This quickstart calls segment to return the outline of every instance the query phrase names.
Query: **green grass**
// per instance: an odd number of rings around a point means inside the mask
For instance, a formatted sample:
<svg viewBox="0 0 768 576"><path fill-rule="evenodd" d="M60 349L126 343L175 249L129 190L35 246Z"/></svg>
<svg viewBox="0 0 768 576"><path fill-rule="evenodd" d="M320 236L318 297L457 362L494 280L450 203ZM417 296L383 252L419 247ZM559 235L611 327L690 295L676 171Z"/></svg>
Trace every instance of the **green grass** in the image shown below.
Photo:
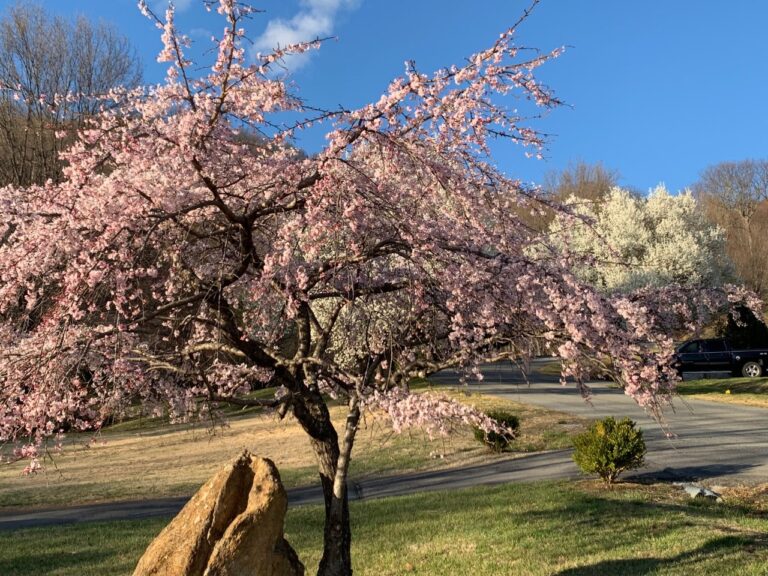
<svg viewBox="0 0 768 576"><path fill-rule="evenodd" d="M30 529L11 532L0 532L0 573L4 576L70 576L99 576L131 574L145 547L170 519L164 518L155 518L148 520L92 523Z"/></svg>
<svg viewBox="0 0 768 576"><path fill-rule="evenodd" d="M408 573L437 576L470 574L491 575L625 576L656 575L765 576L768 572L768 501L764 490L750 500L731 498L724 505L692 502L679 490L667 485L646 486L620 483L613 491L600 490L594 482L546 483L497 486L352 503L354 573L358 576L385 576ZM7 576L103 576L129 574L145 547L164 525L165 520L144 520L43 528L0 533L0 574ZM314 574L321 550L322 510L318 505L290 509L285 533L308 568L307 574Z"/></svg>
<svg viewBox="0 0 768 576"><path fill-rule="evenodd" d="M678 393L684 396L690 396L708 400L764 407L768 407L768 378L706 378L695 380L689 380L678 383Z"/></svg>

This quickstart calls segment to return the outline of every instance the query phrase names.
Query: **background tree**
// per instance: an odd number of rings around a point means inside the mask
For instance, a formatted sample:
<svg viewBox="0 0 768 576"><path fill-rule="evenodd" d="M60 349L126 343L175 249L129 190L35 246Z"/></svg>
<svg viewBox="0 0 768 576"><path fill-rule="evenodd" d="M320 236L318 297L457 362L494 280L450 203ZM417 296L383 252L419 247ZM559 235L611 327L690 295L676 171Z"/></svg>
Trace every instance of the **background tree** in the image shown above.
<svg viewBox="0 0 768 576"><path fill-rule="evenodd" d="M545 192L552 198L564 202L571 197L591 202L598 205L607 198L613 188L617 186L619 177L618 173L605 167L601 163L589 164L580 160L563 171L548 174L543 185Z"/></svg>
<svg viewBox="0 0 768 576"><path fill-rule="evenodd" d="M727 252L734 264L735 270L741 280L764 299L768 296L768 161L747 160L739 162L726 162L707 168L693 187L694 192L699 199L708 218L725 231Z"/></svg>
<svg viewBox="0 0 768 576"><path fill-rule="evenodd" d="M555 204L555 208L547 208L544 204L540 210L519 214L531 228L544 233L549 227L559 211L557 207L570 199L577 204L588 203L593 211L599 211L599 206L608 195L613 187L617 186L619 177L617 173L606 168L601 163L593 164L580 161L563 170L551 172L546 175L541 188L543 195Z"/></svg>
<svg viewBox="0 0 768 576"><path fill-rule="evenodd" d="M727 314L720 318L717 328L718 335L727 339L733 348L737 349L760 348L768 348L768 329L763 318L758 318L752 310L743 306L737 306L731 314Z"/></svg>
<svg viewBox="0 0 768 576"><path fill-rule="evenodd" d="M563 377L581 384L596 350L611 357L614 377L636 401L654 413L661 409L675 379L669 326L717 303L718 294L702 294L695 300L673 286L629 296L604 296L570 272L571 262L558 256L530 258L529 251L542 240L514 214L541 206L540 196L490 165L488 137L506 137L536 148L544 143L516 112L503 108L499 94L515 94L548 109L559 101L532 76L536 68L557 54L519 53L513 42L515 25L463 64L425 75L411 64L376 102L355 110L339 109L321 115L333 121L324 150L308 158L285 144L305 123L280 126L283 111L301 112L302 104L270 70L283 55L308 50L315 44L297 44L246 63L242 22L253 10L232 0L219 0L218 11L226 21L210 70L199 78L183 51L186 41L175 29L172 8L161 21L140 1L142 11L161 25L164 46L159 59L169 63L167 83L154 89L113 91L107 108L93 119L65 155L64 181L23 189L0 188L0 279L0 440L17 444L17 455L35 458L37 445L67 423L76 429L94 427L132 403L161 407L179 417L214 411L219 403L272 406L279 414L292 413L311 440L325 500L324 550L318 571L322 576L351 574L347 472L362 410L384 410L397 430L419 424L435 435L460 422L499 432L501 428L483 414L439 396L409 393L409 380L448 367L476 373L480 362L506 357L519 360L528 356L532 341L543 340L563 359ZM338 432L328 415L327 394L348 403L347 419ZM262 134L268 144L256 147L241 138L244 128ZM256 399L248 392L267 385L277 388L274 399Z"/></svg>
<svg viewBox="0 0 768 576"><path fill-rule="evenodd" d="M620 188L614 188L600 204L584 203L573 197L567 200L568 205L573 206L578 218L564 213L558 216L549 228L552 239L562 252L575 253L589 258L579 269L579 276L606 292L626 292L645 287L661 287L671 283L703 287L716 287L729 280L730 264L725 253L725 241L723 231L709 223L704 217L691 193L687 192L672 196L660 185L645 199Z"/></svg>
<svg viewBox="0 0 768 576"><path fill-rule="evenodd" d="M103 95L116 86L135 86L141 79L141 65L127 38L118 32L114 26L101 22L94 24L82 16L73 21L49 15L39 4L21 2L9 8L0 21L0 184L26 185L43 182L48 179L60 180L62 166L58 155L62 140L56 137L56 132L72 132L82 125L83 118L95 112L98 102L92 95Z"/></svg>

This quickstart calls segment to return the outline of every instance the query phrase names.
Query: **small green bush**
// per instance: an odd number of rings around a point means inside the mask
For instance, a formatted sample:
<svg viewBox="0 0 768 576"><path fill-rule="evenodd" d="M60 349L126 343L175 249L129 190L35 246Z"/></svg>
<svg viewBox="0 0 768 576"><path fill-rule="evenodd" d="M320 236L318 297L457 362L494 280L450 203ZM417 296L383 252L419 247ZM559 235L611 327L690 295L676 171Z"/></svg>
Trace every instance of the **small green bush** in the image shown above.
<svg viewBox="0 0 768 576"><path fill-rule="evenodd" d="M514 414L504 411L492 411L486 413L489 417L495 420L502 426L511 430L511 433L506 433L486 432L478 428L474 428L474 436L477 440L490 448L493 452L500 453L508 449L513 441L520 425L519 418Z"/></svg>
<svg viewBox="0 0 768 576"><path fill-rule="evenodd" d="M587 431L575 437L574 444L575 450L573 456L576 463L584 473L596 473L609 487L623 471L640 468L643 464L646 449L642 431L636 427L635 422L627 418L617 421L612 416L594 422Z"/></svg>

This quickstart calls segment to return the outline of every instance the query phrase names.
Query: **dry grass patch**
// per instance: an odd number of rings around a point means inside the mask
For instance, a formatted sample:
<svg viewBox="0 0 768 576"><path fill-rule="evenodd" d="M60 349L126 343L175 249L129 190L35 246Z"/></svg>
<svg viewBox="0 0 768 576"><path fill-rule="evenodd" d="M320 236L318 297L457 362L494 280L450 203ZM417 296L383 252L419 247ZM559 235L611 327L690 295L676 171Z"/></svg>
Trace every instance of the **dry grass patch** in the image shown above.
<svg viewBox="0 0 768 576"><path fill-rule="evenodd" d="M721 494L724 501L732 505L742 507L754 511L763 515L768 519L768 483L764 483L756 486L730 486L724 487L716 486L712 486L713 490Z"/></svg>
<svg viewBox="0 0 768 576"><path fill-rule="evenodd" d="M314 483L317 479L315 461L306 435L291 416L279 421L273 414L251 413L231 416L228 428L219 428L212 434L203 426L158 426L154 424L138 427L135 422L123 424L105 432L92 443L90 435L72 435L67 438L64 452L46 463L46 472L33 477L21 477L22 463L0 467L0 507L27 507L168 497L191 495L221 466L245 449L271 459L277 464L285 484L289 487ZM367 414L356 442L351 472L352 478L475 464L497 457L477 442L468 428L460 428L448 437L431 441L418 430L396 435L384 418ZM519 452L560 448L569 445L571 435L583 428L582 422L574 417L475 394L468 396L458 391L446 391L448 395L483 409L502 408L519 414L521 419L521 438L516 442ZM344 423L345 407L333 406L331 412L337 426Z"/></svg>
<svg viewBox="0 0 768 576"><path fill-rule="evenodd" d="M212 434L203 427L194 427L189 425L156 427L131 431L107 431L95 438L90 435L70 435L65 442L64 451L46 462L46 472L33 477L20 477L21 464L0 469L0 506L23 506L165 497L191 494L224 463L246 448L275 460L288 480L293 480L314 465L305 436L292 421L279 421L269 415L250 415L246 417L232 419L228 428L218 429Z"/></svg>

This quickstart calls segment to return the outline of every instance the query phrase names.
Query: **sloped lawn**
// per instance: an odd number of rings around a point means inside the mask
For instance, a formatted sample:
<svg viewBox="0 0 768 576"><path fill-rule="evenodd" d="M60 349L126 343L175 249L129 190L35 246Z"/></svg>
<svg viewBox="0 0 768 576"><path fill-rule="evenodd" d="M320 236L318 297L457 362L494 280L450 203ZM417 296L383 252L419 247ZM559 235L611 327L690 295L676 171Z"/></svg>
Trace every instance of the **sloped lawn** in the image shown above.
<svg viewBox="0 0 768 576"><path fill-rule="evenodd" d="M698 503L669 485L620 484L608 492L591 481L574 483L552 482L485 487L352 503L354 572L361 576L390 576L408 574L443 576L471 574L485 575L630 576L666 575L763 576L768 573L768 499L765 488L726 494L726 504ZM144 520L33 529L0 534L0 574L7 576L105 576L130 574L144 548L167 520ZM286 529L287 536L313 575L321 552L322 510L318 505L290 509Z"/></svg>

